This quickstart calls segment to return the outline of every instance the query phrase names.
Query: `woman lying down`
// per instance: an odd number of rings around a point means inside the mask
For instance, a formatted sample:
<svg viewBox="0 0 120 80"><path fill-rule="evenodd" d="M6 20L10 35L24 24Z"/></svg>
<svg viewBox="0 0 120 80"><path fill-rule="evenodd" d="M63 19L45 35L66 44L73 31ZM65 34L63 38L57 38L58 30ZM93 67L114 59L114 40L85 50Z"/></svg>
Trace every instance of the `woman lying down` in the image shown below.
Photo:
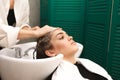
<svg viewBox="0 0 120 80"><path fill-rule="evenodd" d="M102 67L91 61L86 59L75 58L75 54L78 50L78 47L76 43L71 36L69 36L66 32L61 29L56 29L48 33L42 37L41 37L38 39L36 49L37 53L37 57L38 59L42 58L46 58L58 55L60 53L64 55L63 61L60 64L54 72L54 73L49 76L46 80L112 80L112 78L110 76Z"/></svg>

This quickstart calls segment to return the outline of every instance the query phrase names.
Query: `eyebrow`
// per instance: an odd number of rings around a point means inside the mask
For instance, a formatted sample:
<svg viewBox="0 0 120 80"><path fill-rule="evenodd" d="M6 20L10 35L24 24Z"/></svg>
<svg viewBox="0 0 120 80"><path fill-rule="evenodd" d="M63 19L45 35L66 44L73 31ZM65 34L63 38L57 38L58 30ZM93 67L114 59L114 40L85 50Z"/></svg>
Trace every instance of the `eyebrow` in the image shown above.
<svg viewBox="0 0 120 80"><path fill-rule="evenodd" d="M57 37L59 35L64 33L62 32L58 33L55 37Z"/></svg>

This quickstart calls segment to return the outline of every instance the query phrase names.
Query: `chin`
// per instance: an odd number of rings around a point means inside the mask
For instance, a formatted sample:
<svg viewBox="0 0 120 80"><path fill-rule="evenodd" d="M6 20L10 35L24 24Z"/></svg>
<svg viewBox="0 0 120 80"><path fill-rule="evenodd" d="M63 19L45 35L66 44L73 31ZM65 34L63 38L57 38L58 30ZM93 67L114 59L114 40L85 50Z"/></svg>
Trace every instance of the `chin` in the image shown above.
<svg viewBox="0 0 120 80"><path fill-rule="evenodd" d="M77 47L76 45L73 49L74 53L76 53L79 49L78 45Z"/></svg>
<svg viewBox="0 0 120 80"><path fill-rule="evenodd" d="M77 45L76 52L79 50L79 47Z"/></svg>

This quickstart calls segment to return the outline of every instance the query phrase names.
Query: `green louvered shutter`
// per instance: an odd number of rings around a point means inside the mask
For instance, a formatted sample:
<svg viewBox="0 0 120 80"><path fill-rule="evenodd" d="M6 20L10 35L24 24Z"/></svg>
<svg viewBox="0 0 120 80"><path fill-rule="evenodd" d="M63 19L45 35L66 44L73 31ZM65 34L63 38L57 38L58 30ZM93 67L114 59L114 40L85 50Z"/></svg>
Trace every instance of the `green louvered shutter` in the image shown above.
<svg viewBox="0 0 120 80"><path fill-rule="evenodd" d="M77 42L82 42L83 40L83 34L84 18L85 2L85 0L49 0L48 4L49 2L49 25L54 26L62 27L69 35L72 35Z"/></svg>
<svg viewBox="0 0 120 80"><path fill-rule="evenodd" d="M109 31L110 19L110 15L111 11L110 13L111 9L110 11L111 1L109 0L87 0L87 2L86 7L87 5L86 14L86 19L85 23L86 21L85 30L85 36L84 49L83 53L81 57L84 57L90 59L95 62L99 64L105 68L106 68L106 61L107 55L108 43Z"/></svg>
<svg viewBox="0 0 120 80"><path fill-rule="evenodd" d="M113 11L113 16L112 14L113 18L112 17L113 20L112 21L111 32L110 37L111 35L110 40L110 45L108 57L108 67L109 71L112 76L114 80L120 80L120 0L113 0L114 2L113 6L114 4Z"/></svg>

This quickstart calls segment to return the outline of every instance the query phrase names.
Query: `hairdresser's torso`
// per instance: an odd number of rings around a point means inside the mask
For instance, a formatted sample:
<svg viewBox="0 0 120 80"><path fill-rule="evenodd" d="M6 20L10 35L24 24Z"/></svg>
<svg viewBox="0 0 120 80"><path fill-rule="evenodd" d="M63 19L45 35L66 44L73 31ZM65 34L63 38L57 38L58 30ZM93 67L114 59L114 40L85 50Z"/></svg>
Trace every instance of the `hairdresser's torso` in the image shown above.
<svg viewBox="0 0 120 80"><path fill-rule="evenodd" d="M8 47L16 44L17 42L17 38L19 30L24 26L30 26L28 25L29 23L29 0L0 0L0 47ZM9 12L10 9L13 9L14 10L14 14L16 22L15 23L15 27L8 25L8 21L7 19Z"/></svg>
<svg viewBox="0 0 120 80"><path fill-rule="evenodd" d="M2 24L8 24L7 20L8 12L9 14L9 9L14 9L15 16L16 20L16 26L18 27L22 25L22 24L26 24L26 21L28 24L29 20L28 18L29 12L29 5L28 0L0 0L0 24L4 23Z"/></svg>

